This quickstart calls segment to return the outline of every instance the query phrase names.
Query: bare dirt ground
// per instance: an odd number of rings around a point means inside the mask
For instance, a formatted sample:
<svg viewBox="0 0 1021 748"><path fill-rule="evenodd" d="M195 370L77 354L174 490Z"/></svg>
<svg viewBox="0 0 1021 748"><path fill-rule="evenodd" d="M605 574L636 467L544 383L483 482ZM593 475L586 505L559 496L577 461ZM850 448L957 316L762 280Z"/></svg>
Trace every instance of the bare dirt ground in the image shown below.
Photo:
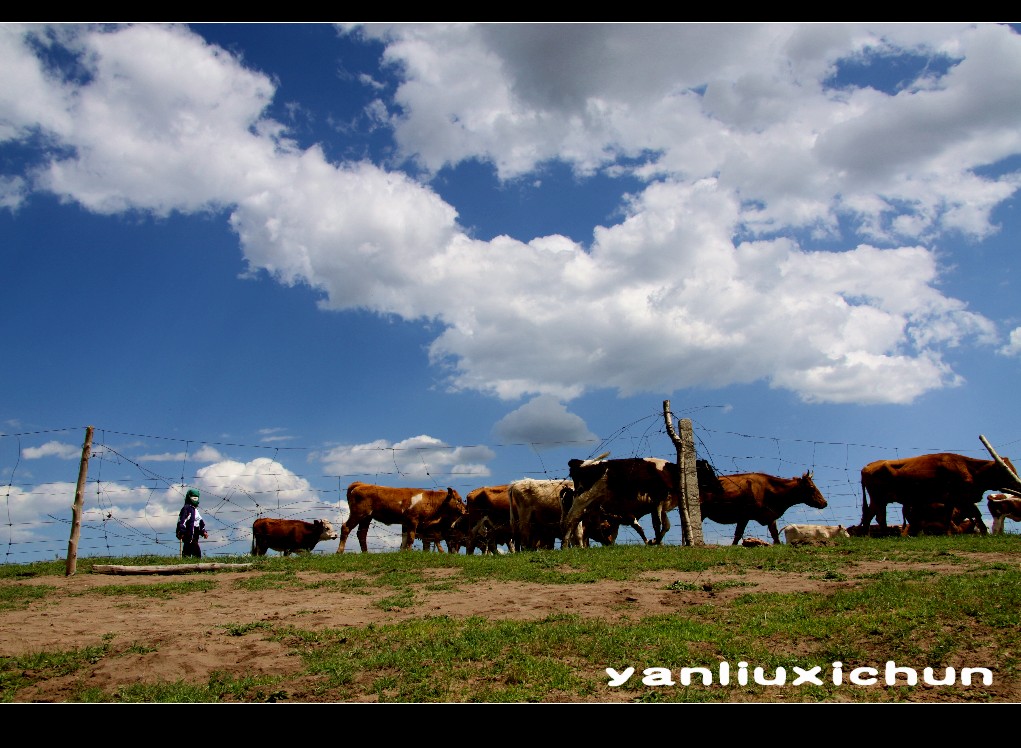
<svg viewBox="0 0 1021 748"><path fill-rule="evenodd" d="M713 572L689 573L666 571L647 574L637 580L556 586L495 581L432 592L417 586L413 607L385 610L372 603L394 592L384 587L371 594L348 593L329 588L309 593L286 589L250 590L235 583L252 575L233 571L199 572L187 576L80 574L69 577L39 577L16 583L49 585L59 590L23 610L0 612L0 655L13 656L106 644L121 656L101 658L88 672L48 680L19 693L18 701L51 702L67 700L71 688L83 682L110 692L120 686L141 682L172 682L207 683L210 674L217 671L240 677L256 675L286 676L300 671L302 664L281 645L251 636L233 637L225 627L262 622L279 623L309 630L390 623L423 616L480 616L492 619L530 620L560 612L617 621L674 612L712 601L722 603L748 593L818 591L857 584L856 577L893 569L922 568L938 572L961 573L960 565L860 563L846 581L811 579L807 574L749 571L736 578ZM94 588L109 585L148 585L197 578L215 582L215 590L176 595L169 600L137 596L88 594ZM297 575L305 583L339 576L302 572ZM997 554L966 554L976 561L1003 561ZM436 582L458 574L457 570L435 569ZM667 589L674 582L696 585L693 591ZM740 580L741 587L718 586L727 580ZM190 657L176 657L173 653L191 651Z"/></svg>

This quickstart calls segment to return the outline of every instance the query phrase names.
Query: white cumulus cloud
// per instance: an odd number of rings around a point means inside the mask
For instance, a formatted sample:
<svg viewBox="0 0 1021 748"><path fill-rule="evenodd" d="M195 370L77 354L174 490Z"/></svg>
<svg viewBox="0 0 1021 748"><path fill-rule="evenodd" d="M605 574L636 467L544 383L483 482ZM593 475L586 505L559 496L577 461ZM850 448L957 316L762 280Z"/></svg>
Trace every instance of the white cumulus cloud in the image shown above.
<svg viewBox="0 0 1021 748"><path fill-rule="evenodd" d="M358 27L355 33L382 39L396 89L373 85L373 121L390 124L399 154L425 170L425 177L367 161L331 162L318 146L301 150L266 112L276 93L274 80L181 25L6 27L0 35L0 58L14 74L0 96L0 139L43 142L39 167L21 176L2 175L0 204L14 210L34 188L100 213L228 211L251 273L318 290L323 309L361 309L436 323L430 359L450 374L449 384L512 400L543 395L565 401L597 388L630 394L763 381L817 402L909 402L928 391L961 383L948 352L961 345L994 346L996 325L941 290L940 240L947 236L981 239L993 233L992 210L1017 192L1021 176L1001 166L1021 150L1021 37L1008 26L993 24L425 24ZM643 180L623 204L620 222L592 227L591 243L560 236L501 236L479 241L425 179L469 158L492 164L501 179L534 178L551 158L569 164L581 179L601 171ZM326 461L341 472L429 474L414 462L394 465L394 445L372 448L340 447ZM896 56L927 63L893 89L866 83L838 85L841 66L877 64ZM444 470L483 474L486 457L434 444L433 463ZM44 64L39 49L60 46L76 59L76 75L60 75Z"/></svg>
<svg viewBox="0 0 1021 748"><path fill-rule="evenodd" d="M491 449L482 445L453 447L438 439L427 435L420 435L396 442L390 442L382 439L363 444L338 446L311 457L321 462L327 472L350 476L387 476L391 479L427 481L423 487L431 487L431 481L442 485L449 475L465 475L486 476L490 474L487 465L496 455Z"/></svg>
<svg viewBox="0 0 1021 748"><path fill-rule="evenodd" d="M37 459L47 457L56 457L62 459L69 460L76 459L80 460L82 456L82 445L78 446L54 441L49 441L37 447L27 447L23 450L22 455L25 459Z"/></svg>

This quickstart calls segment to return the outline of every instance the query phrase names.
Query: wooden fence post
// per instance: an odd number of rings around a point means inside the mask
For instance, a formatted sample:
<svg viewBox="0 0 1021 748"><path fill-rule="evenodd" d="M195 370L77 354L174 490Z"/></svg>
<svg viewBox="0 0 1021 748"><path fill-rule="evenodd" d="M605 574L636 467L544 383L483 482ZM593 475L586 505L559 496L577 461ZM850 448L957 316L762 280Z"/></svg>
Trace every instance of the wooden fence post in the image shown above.
<svg viewBox="0 0 1021 748"><path fill-rule="evenodd" d="M667 432L676 447L681 497L679 509L682 526L682 544L687 545L700 546L704 545L696 462L692 425L689 419L679 419L680 435L674 429L669 400L665 400L663 404Z"/></svg>
<svg viewBox="0 0 1021 748"><path fill-rule="evenodd" d="M72 508L72 524L67 555L65 576L74 575L76 570L77 550L81 525L81 517L87 474L88 462L90 458L93 433L93 427L88 425L83 447L75 496Z"/></svg>
<svg viewBox="0 0 1021 748"><path fill-rule="evenodd" d="M1006 470L1009 475L1013 478L1017 485L1016 488L1005 487L1001 489L1016 496L1021 496L1021 478L997 453L984 435L978 435L981 441L996 463Z"/></svg>

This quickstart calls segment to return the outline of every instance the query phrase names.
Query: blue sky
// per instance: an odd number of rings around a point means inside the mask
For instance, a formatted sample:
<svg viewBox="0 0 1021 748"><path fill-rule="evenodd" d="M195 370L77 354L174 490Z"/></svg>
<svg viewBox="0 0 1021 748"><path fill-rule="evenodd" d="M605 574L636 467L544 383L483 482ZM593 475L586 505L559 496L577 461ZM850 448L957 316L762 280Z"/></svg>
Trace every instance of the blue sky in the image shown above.
<svg viewBox="0 0 1021 748"><path fill-rule="evenodd" d="M176 553L172 527L186 486L200 487L209 527L208 555L245 552L256 515L342 520L350 481L469 490L526 477L564 478L571 457L674 456L661 416L663 400L694 424L698 450L723 472L760 471L790 477L811 469L830 507L791 510L782 521L853 524L860 515L859 469L871 460L945 450L987 458L979 434L1012 459L1020 443L1021 307L1018 295L1021 164L1021 40L1016 27L992 24L518 24L442 25L214 24L111 26L0 26L0 250L4 272L0 424L0 542L5 563L64 557L85 426L96 427L79 556ZM734 527L705 524L708 541L729 543ZM374 527L373 549L393 548L396 532Z"/></svg>

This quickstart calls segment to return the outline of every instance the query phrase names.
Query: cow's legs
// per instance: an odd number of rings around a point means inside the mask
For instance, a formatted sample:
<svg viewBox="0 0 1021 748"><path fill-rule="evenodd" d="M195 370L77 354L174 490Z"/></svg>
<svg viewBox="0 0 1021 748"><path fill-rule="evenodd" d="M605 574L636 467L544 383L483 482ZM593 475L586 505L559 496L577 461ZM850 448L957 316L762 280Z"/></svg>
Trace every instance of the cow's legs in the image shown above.
<svg viewBox="0 0 1021 748"><path fill-rule="evenodd" d="M869 501L869 494L863 482L862 487L862 518L860 526L865 531L866 535L870 534L871 523L874 517L885 534L886 524L886 508L885 503L879 505L875 500Z"/></svg>
<svg viewBox="0 0 1021 748"><path fill-rule="evenodd" d="M1005 518L1006 520L1005 514L995 518L993 522L992 533L994 535L998 535L1004 533Z"/></svg>
<svg viewBox="0 0 1021 748"><path fill-rule="evenodd" d="M654 544L658 545L662 544L662 540L670 529L671 525L667 511L662 509L663 505L661 504L658 509L653 511L653 517L660 516L661 520L659 527L656 527L656 521L653 522L656 533L656 539Z"/></svg>
<svg viewBox="0 0 1021 748"><path fill-rule="evenodd" d="M645 544L650 544L645 534L644 529L636 518L633 518L629 524L630 527L635 530Z"/></svg>
<svg viewBox="0 0 1021 748"><path fill-rule="evenodd" d="M887 512L889 507L889 502L880 502L878 506L875 509L875 518L877 523L881 529L883 535L885 536L888 526ZM903 504L901 504L902 508L902 514L903 512Z"/></svg>
<svg viewBox="0 0 1021 748"><path fill-rule="evenodd" d="M873 513L869 504L867 491L863 480L861 485L862 491L862 516L860 526L867 536Z"/></svg>
<svg viewBox="0 0 1021 748"><path fill-rule="evenodd" d="M880 529L880 537L885 537L887 528L887 515L885 503L881 503L875 506L870 506L867 513L863 514L863 521L867 517L868 524L863 524L862 527L869 528L869 534L871 534L871 525L872 519L875 519ZM907 520L904 525L908 525Z"/></svg>
<svg viewBox="0 0 1021 748"><path fill-rule="evenodd" d="M744 533L747 523L747 519L738 521L732 545L737 545L740 541Z"/></svg>
<svg viewBox="0 0 1021 748"><path fill-rule="evenodd" d="M530 533L526 527L526 523L519 518L518 522L518 526L514 536L514 542L517 550L531 550L530 542L531 540Z"/></svg>
<svg viewBox="0 0 1021 748"><path fill-rule="evenodd" d="M357 524L351 521L352 518L348 518L350 519L342 525L340 540L337 548L336 553L340 554L345 552L346 541L352 528Z"/></svg>
<svg viewBox="0 0 1021 748"><path fill-rule="evenodd" d="M981 534L984 535L988 534L988 529L984 522L977 504L968 504L968 510L969 514L967 516L971 517L975 522L979 529Z"/></svg>
<svg viewBox="0 0 1021 748"><path fill-rule="evenodd" d="M780 540L776 521L769 522L768 529L773 539L774 544L780 544Z"/></svg>
<svg viewBox="0 0 1021 748"><path fill-rule="evenodd" d="M412 548L416 535L417 525L405 525L402 529L402 537L401 550L409 550Z"/></svg>
<svg viewBox="0 0 1021 748"><path fill-rule="evenodd" d="M651 518L653 529L653 533L654 537L652 541L647 541L647 545L659 545L665 532L663 522L664 518L660 510L661 505L655 505L651 514ZM666 527L669 527L668 522Z"/></svg>
<svg viewBox="0 0 1021 748"><path fill-rule="evenodd" d="M567 548L576 545L581 545L581 538L583 534L582 525L582 518L583 512L578 510L580 503L575 502L566 516L563 520L562 527L561 548Z"/></svg>
<svg viewBox="0 0 1021 748"><path fill-rule="evenodd" d="M510 503L509 514L510 531L511 537L509 547L513 553L521 550L521 530L519 513L513 499Z"/></svg>
<svg viewBox="0 0 1021 748"><path fill-rule="evenodd" d="M371 518L368 518L359 523L357 532L357 536L359 541L361 552L366 553L368 552L367 536L370 524L371 524Z"/></svg>

